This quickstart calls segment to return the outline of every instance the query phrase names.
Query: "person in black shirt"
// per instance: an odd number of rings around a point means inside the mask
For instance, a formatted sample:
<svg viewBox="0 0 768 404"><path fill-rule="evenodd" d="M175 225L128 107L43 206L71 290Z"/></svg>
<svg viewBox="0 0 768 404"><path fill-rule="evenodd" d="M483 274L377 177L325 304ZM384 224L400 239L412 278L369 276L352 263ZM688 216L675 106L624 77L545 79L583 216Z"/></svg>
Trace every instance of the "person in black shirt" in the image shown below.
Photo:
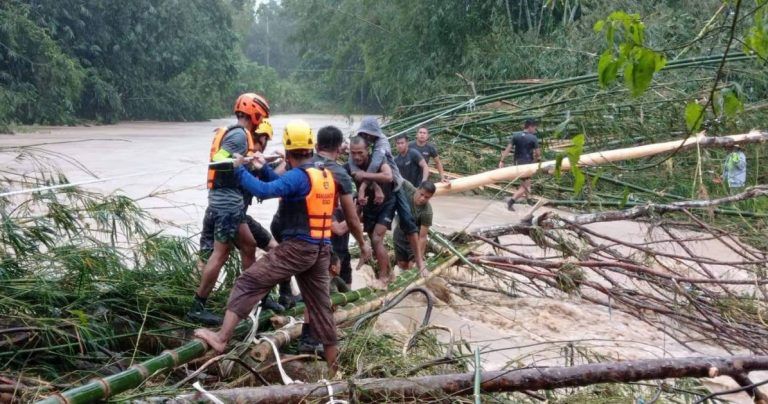
<svg viewBox="0 0 768 404"><path fill-rule="evenodd" d="M422 155L418 150L409 147L407 135L403 134L396 137L396 147L398 154L393 158L403 178L411 183L414 187L418 187L421 183L429 178L429 168L426 161Z"/></svg>
<svg viewBox="0 0 768 404"><path fill-rule="evenodd" d="M529 164L540 161L541 157L541 152L536 134L538 122L532 119L527 119L524 123L524 130L513 134L510 138L507 146L502 152L499 164L499 168L504 168L504 160L510 153L514 146L514 165ZM526 197L530 194L531 181L530 178L524 178L521 185L508 202L507 206L509 210L514 210L514 203L521 198Z"/></svg>
<svg viewBox="0 0 768 404"><path fill-rule="evenodd" d="M434 159L436 167L438 171L441 182L448 182L444 172L444 169L436 147L433 143L429 143L429 132L427 126L423 126L418 129L416 138L417 139L409 143L409 148L416 150L421 154L428 165L431 158ZM418 186L418 184L413 184L414 186Z"/></svg>

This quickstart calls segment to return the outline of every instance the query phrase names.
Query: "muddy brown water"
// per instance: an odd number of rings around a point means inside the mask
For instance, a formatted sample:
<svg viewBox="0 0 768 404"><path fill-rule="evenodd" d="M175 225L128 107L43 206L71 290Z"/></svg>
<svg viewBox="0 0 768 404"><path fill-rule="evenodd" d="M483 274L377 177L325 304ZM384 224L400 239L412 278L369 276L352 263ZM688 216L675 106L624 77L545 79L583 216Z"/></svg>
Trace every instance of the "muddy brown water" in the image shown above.
<svg viewBox="0 0 768 404"><path fill-rule="evenodd" d="M231 118L202 122L180 123L133 122L107 126L75 127L35 127L13 135L0 135L0 166L15 172L34 172L36 162L13 147L32 146L58 153L50 159L73 182L140 174L136 177L112 180L83 186L103 193L119 192L138 200L140 205L162 220L163 231L194 236L199 231L207 200L205 185L208 154L214 129L234 122ZM563 348L571 343L610 358L629 359L713 355L725 355L722 349L694 342L691 351L672 340L661 330L622 312L584 302L577 299L511 298L500 295L478 293L476 297L455 293L450 304L440 303L433 313L432 323L451 327L456 339L461 338L489 353L483 354L483 369L494 370L512 364L565 365ZM531 208L520 205L516 213L507 211L503 203L477 197L449 195L432 199L435 229L445 232L472 229L495 224L516 222ZM376 326L379 330L407 335L416 329L424 313L423 301L407 298L400 307L381 316ZM277 115L272 120L276 135L266 151L279 147L283 127L290 119L305 118L315 129L328 124L336 125L349 135L359 122L359 117L320 115ZM597 230L615 237L641 242L661 236L640 224L629 221L595 225ZM719 259L740 259L716 241L703 241L690 244L697 253ZM278 204L274 199L251 207L249 214L267 227ZM448 273L451 278L480 283L489 281L460 267ZM354 274L353 287L365 286L373 277L369 267ZM707 385L714 390L735 386L727 377L707 381ZM526 254L543 255L535 246L518 246ZM505 241L525 244L531 241L522 237L509 237ZM714 268L725 277L742 277L729 272L728 268ZM750 402L745 395L731 397L737 401ZM679 254L672 245L664 247ZM83 171L77 164L85 166L90 172Z"/></svg>

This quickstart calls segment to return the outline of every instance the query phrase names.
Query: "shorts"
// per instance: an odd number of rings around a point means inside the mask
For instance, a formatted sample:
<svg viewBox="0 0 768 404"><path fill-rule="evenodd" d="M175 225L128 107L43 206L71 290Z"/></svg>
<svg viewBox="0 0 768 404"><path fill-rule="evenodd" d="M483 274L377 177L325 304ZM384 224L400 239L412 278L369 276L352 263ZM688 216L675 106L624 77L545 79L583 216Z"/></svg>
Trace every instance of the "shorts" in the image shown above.
<svg viewBox="0 0 768 404"><path fill-rule="evenodd" d="M373 232L375 226L378 224L384 225L389 230L391 227L395 212L395 205L396 201L394 197L390 197L380 205L366 205L363 209L363 221L364 231L370 234Z"/></svg>
<svg viewBox="0 0 768 404"><path fill-rule="evenodd" d="M412 261L416 258L413 253L409 242L405 234L397 227L393 233L393 239L395 247L395 256L396 262L408 262Z"/></svg>
<svg viewBox="0 0 768 404"><path fill-rule="evenodd" d="M203 227L200 238L200 254L202 258L207 259L213 251L214 240L224 243L231 243L235 242L240 224L245 221L245 215L240 209L238 212L230 211L222 212L208 207L204 213Z"/></svg>

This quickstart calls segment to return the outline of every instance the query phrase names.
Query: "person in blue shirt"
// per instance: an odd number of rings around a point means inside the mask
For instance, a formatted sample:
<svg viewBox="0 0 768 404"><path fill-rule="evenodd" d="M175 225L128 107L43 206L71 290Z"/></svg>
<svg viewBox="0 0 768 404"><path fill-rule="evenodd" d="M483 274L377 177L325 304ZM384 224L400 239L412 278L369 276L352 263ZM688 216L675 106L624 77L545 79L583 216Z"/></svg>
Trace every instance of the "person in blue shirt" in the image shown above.
<svg viewBox="0 0 768 404"><path fill-rule="evenodd" d="M231 291L222 327L218 332L207 329L197 329L194 334L217 352L223 352L238 323L249 315L253 308L275 285L291 276L295 276L306 306L307 317L311 318L313 336L323 344L325 357L332 377L337 369L337 337L329 293L330 236L333 212L339 201L335 180L331 172L322 165L312 162L315 141L310 127L305 121L293 121L286 125L283 137L287 160L292 168L280 177L266 165L262 156L256 154L252 164L264 180L257 179L242 166L243 157L237 156L235 175L240 185L256 197L263 199L282 197L279 209L283 241L242 273ZM363 248L363 255L370 255L370 248Z"/></svg>

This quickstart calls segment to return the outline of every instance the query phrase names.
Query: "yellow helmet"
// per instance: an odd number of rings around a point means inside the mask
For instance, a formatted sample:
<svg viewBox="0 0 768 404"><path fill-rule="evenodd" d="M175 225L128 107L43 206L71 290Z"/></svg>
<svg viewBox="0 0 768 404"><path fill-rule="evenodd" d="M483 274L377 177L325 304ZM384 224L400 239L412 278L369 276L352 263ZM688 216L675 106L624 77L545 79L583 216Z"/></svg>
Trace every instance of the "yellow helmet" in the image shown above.
<svg viewBox="0 0 768 404"><path fill-rule="evenodd" d="M285 125L283 137L283 143L286 151L299 150L310 150L314 149L314 135L310 126L305 120L294 120Z"/></svg>
<svg viewBox="0 0 768 404"><path fill-rule="evenodd" d="M268 118L264 118L255 131L255 134L260 135L266 135L269 141L270 140L271 140L273 136L273 128Z"/></svg>

